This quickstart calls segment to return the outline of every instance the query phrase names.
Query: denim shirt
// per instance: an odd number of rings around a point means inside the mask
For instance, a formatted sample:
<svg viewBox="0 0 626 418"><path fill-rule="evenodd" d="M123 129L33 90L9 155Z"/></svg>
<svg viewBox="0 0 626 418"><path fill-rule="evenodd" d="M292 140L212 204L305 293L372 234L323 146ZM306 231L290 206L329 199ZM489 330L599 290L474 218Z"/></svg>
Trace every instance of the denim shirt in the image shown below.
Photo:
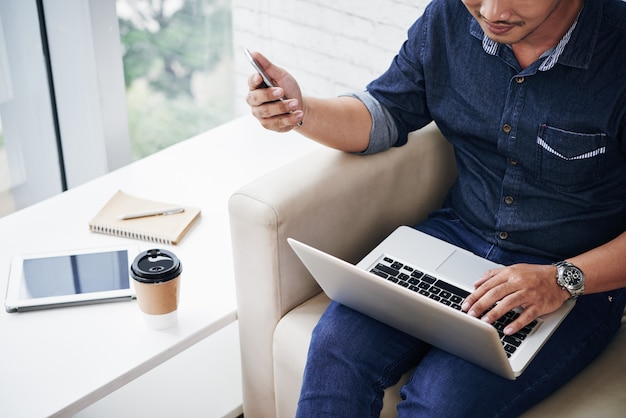
<svg viewBox="0 0 626 418"><path fill-rule="evenodd" d="M626 229L626 3L620 0L587 0L571 30L557 46L525 69L521 68L510 47L490 41L460 0L434 0L410 29L407 40L387 71L367 86L367 92L356 95L366 104L373 116L374 127L368 153L406 144L408 133L434 120L446 138L454 145L459 175L443 206L454 211L464 224L487 241L506 249L561 259L585 252L614 238Z"/></svg>

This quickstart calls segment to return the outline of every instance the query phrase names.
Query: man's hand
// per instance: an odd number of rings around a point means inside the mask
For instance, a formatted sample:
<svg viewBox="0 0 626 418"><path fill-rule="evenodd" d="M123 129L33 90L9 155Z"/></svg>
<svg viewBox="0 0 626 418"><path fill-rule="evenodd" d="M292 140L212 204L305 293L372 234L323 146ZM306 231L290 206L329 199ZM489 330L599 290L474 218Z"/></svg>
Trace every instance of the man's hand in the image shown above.
<svg viewBox="0 0 626 418"><path fill-rule="evenodd" d="M372 117L364 103L353 97L314 98L310 97L303 98L299 85L288 72L274 65L259 53L254 52L253 57L277 87L266 87L258 73L252 74L248 80L249 92L245 100L251 108L252 113L266 129L281 132L285 132L297 128L297 132L326 146L347 152L362 152L368 148L372 125Z"/></svg>
<svg viewBox="0 0 626 418"><path fill-rule="evenodd" d="M304 111L301 91L295 79L287 72L281 68L274 65L259 53L253 53L254 58L278 87L266 87L259 73L252 74L248 79L249 93L245 100L251 108L252 113L261 123L265 128L279 132L285 132L300 126L304 116Z"/></svg>
<svg viewBox="0 0 626 418"><path fill-rule="evenodd" d="M481 318L485 322L492 323L512 309L520 307L524 310L518 318L505 328L504 333L508 335L512 335L541 315L556 311L569 297L569 293L558 286L556 282L556 268L550 265L516 264L508 267L489 270L474 284L476 289L464 302L462 309L472 316L478 317L495 304L495 307Z"/></svg>

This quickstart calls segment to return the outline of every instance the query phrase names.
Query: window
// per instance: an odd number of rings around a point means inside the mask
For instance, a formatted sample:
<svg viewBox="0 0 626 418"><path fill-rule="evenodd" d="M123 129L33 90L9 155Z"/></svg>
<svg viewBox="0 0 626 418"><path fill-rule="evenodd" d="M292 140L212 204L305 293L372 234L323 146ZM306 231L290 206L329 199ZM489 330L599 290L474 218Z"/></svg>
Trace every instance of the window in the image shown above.
<svg viewBox="0 0 626 418"><path fill-rule="evenodd" d="M0 217L4 215L76 186L181 140L187 139L234 117L234 86L231 33L231 6L229 0L59 0L1 0L0 5Z"/></svg>
<svg viewBox="0 0 626 418"><path fill-rule="evenodd" d="M234 112L234 82L232 58L231 10L230 1L220 0L116 0L123 52L123 59L132 154L134 159L140 158L172 144L196 135L233 118Z"/></svg>

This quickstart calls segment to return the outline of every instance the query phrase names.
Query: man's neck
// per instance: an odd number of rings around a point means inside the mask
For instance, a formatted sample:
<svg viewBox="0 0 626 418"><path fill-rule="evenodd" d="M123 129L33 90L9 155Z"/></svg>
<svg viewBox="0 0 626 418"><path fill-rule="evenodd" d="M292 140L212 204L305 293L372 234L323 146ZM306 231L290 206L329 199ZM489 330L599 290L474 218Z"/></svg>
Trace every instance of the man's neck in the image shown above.
<svg viewBox="0 0 626 418"><path fill-rule="evenodd" d="M573 24L584 4L584 0L562 0L557 6L540 26L525 38L511 46L516 57L522 68L526 68L538 59L545 52L557 45Z"/></svg>

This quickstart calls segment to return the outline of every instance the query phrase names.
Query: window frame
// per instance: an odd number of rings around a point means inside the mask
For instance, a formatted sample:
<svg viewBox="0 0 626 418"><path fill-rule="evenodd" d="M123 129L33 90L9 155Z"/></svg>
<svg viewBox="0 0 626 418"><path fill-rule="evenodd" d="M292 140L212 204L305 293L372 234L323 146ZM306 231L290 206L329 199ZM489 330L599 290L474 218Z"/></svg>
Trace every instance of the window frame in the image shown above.
<svg viewBox="0 0 626 418"><path fill-rule="evenodd" d="M7 61L3 66L4 90L0 108L4 141L4 148L8 158L8 169L10 193L15 208L19 209L49 197L62 191L62 177L59 168L59 161L49 87L45 62L42 58L44 54L38 14L38 5L36 1L5 0L0 5L0 17L2 21L3 41L0 47Z"/></svg>
<svg viewBox="0 0 626 418"><path fill-rule="evenodd" d="M43 2L44 15L49 46L51 70L54 87L67 188L72 188L131 162L130 142L121 46L115 0L38 0Z"/></svg>

